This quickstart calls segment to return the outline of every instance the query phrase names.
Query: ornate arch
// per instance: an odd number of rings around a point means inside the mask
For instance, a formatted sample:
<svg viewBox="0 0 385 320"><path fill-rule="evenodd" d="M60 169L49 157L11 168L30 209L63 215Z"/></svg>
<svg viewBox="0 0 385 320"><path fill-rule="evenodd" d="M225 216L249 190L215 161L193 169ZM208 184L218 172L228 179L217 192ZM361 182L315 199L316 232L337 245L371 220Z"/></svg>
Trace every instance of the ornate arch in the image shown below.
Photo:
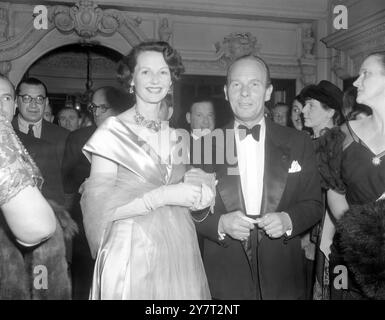
<svg viewBox="0 0 385 320"><path fill-rule="evenodd" d="M54 49L65 45L77 43L92 43L108 47L117 51L122 54L126 54L132 46L146 39L146 37L139 27L141 20L138 18L132 18L125 12L113 9L108 9L104 10L92 1L84 0L78 0L73 7L60 5L48 7L48 29L35 29L32 20L23 31L15 37L2 42L0 42L0 72L7 74L12 82L17 84L25 72L35 61L46 53Z"/></svg>

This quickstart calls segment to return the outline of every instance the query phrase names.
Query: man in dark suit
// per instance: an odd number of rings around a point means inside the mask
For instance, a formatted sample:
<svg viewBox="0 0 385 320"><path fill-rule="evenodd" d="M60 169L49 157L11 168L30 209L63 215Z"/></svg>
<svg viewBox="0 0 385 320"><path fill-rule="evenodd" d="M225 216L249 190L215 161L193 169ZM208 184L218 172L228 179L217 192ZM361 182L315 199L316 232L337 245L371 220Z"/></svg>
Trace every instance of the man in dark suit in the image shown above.
<svg viewBox="0 0 385 320"><path fill-rule="evenodd" d="M15 131L40 170L44 179L42 190L43 195L48 199L54 200L59 204L64 205L64 193L60 171L59 163L56 152L55 146L47 141L30 136L19 131Z"/></svg>
<svg viewBox="0 0 385 320"><path fill-rule="evenodd" d="M61 168L64 151L66 138L68 137L69 131L51 123L43 119L43 116L46 105L49 103L47 95L47 89L43 82L35 78L28 78L21 81L17 87L16 91L17 97L17 107L19 111L18 116L14 118L12 124L15 129L36 138L45 140L51 143L55 146L60 167Z"/></svg>
<svg viewBox="0 0 385 320"><path fill-rule="evenodd" d="M217 190L214 212L210 214L201 222L196 224L198 232L204 237L204 254L203 259L212 297L218 299L301 299L305 297L305 276L300 239L300 235L319 221L322 215L320 180L312 144L307 135L288 128L277 125L264 117L264 103L270 99L272 91L268 66L262 59L252 56L245 56L235 60L229 67L225 88L225 95L233 110L235 121L224 128L226 133L224 141L216 139L215 151L226 155L224 163L218 162L201 166L205 171L216 172ZM233 160L229 158L229 154L234 154ZM233 152L228 152L231 145Z"/></svg>

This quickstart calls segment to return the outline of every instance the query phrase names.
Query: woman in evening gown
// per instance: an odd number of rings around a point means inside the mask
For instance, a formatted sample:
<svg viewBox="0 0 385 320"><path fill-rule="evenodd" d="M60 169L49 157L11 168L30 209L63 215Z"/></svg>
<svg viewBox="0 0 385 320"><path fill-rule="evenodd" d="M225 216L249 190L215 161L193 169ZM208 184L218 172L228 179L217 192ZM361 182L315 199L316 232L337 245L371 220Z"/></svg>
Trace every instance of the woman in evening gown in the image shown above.
<svg viewBox="0 0 385 320"><path fill-rule="evenodd" d="M198 245L195 227L190 215L189 208L208 207L214 198L213 190L205 184L192 184L182 181L186 176L186 169L184 163L177 163L178 151L185 146L175 142L175 131L170 129L167 122L159 122L159 106L170 89L172 84L183 70L179 54L166 42L144 42L133 48L129 55L123 59L127 84L130 86L130 93L135 93L136 103L132 108L116 117L111 117L102 124L84 147L84 152L91 162L91 177L83 184L82 208L86 233L92 253L96 258L93 281L90 299L211 299ZM192 170L188 174L199 176L199 172Z"/></svg>
<svg viewBox="0 0 385 320"><path fill-rule="evenodd" d="M365 104L372 108L373 114L361 120L350 121L341 127L344 138L340 154L336 153L336 157L332 159L336 165L339 162L341 166L333 165L331 170L340 170L341 176L346 189L346 194L341 194L331 189L328 192L328 201L331 211L337 220L341 219L336 229L353 234L360 227L367 224L364 228L368 231L373 220L373 215L366 213L368 206L376 209L381 208L378 201L384 197L385 189L385 52L378 52L370 55L362 62L358 79L354 83L358 90L357 103ZM379 229L369 236L361 233L350 239L350 243L345 241L347 235L337 232L333 240L330 265L330 275L335 277L339 276L341 272L335 272L335 266L346 266L348 271L348 282L346 287L331 285L331 299L358 299L377 298L376 293L378 289L385 286L385 280L384 276L385 266L374 268L373 257L378 257L377 262L384 258L382 241L372 248L369 244L373 237L378 236ZM360 225L344 225L353 221L349 216L351 210L360 212ZM363 267L370 271L368 279L359 275ZM349 251L354 257L347 255ZM385 211L379 213L385 216ZM335 284L333 278L330 284ZM344 241L340 241L342 236Z"/></svg>

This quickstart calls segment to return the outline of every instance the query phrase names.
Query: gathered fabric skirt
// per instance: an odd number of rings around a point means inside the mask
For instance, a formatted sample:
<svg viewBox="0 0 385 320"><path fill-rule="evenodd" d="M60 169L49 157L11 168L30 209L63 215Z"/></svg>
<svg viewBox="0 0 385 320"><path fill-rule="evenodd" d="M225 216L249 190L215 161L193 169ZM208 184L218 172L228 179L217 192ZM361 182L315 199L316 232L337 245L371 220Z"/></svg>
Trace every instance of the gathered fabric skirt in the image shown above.
<svg viewBox="0 0 385 320"><path fill-rule="evenodd" d="M114 299L118 300L135 299L155 300L160 299L168 300L179 299L210 299L210 293L200 253L194 224L187 209L176 206L164 206L144 215L115 221L108 224L103 236L96 260L91 291L89 299Z"/></svg>

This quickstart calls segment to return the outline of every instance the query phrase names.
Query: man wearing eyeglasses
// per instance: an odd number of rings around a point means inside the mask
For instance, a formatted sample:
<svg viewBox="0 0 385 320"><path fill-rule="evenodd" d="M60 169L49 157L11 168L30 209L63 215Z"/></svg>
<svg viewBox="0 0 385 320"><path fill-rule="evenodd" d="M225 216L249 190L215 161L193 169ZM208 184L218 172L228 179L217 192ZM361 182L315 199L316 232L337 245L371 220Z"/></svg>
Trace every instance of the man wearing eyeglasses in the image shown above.
<svg viewBox="0 0 385 320"><path fill-rule="evenodd" d="M18 116L14 118L12 123L15 129L35 138L42 139L55 144L60 166L61 168L65 145L65 144L69 131L51 123L43 119L44 111L47 104L49 103L47 95L47 89L43 82L35 78L29 78L21 81L16 89L17 99L17 105L19 112Z"/></svg>

